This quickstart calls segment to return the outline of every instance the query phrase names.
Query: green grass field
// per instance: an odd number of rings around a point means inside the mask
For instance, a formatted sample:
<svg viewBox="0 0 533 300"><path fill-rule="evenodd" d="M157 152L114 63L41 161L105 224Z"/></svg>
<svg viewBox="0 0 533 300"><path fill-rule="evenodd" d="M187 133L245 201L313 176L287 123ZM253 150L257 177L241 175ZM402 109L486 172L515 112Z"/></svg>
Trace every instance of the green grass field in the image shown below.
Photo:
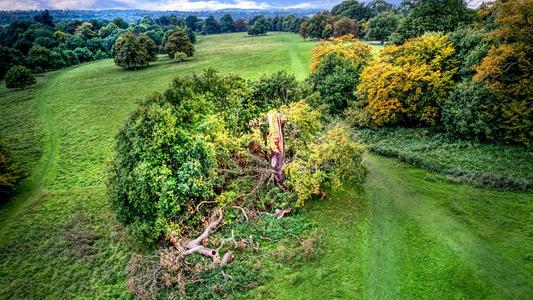
<svg viewBox="0 0 533 300"><path fill-rule="evenodd" d="M35 86L27 90L12 92L0 87L0 136L19 159L23 168L31 176L23 182L16 198L0 208L0 298L130 298L125 286L125 267L132 253L144 249L128 237L114 218L106 199L104 182L106 163L111 159L115 134L136 104L136 100L151 92L164 90L175 76L191 74L212 66L226 73L235 73L246 78L257 78L263 74L285 69L301 80L307 76L313 42L305 42L293 34L280 33L256 38L235 34L201 37L195 59L177 65L164 57L144 70L126 71L116 67L111 60L99 61L43 75ZM324 230L324 255L320 260L292 269L278 265L265 267L273 279L250 293L250 297L301 298L433 299L438 298L467 299L526 299L533 293L533 194L489 191L440 181L426 182L426 172L378 156L369 156L370 177L363 192L335 191L328 198L305 209L303 213Z"/></svg>

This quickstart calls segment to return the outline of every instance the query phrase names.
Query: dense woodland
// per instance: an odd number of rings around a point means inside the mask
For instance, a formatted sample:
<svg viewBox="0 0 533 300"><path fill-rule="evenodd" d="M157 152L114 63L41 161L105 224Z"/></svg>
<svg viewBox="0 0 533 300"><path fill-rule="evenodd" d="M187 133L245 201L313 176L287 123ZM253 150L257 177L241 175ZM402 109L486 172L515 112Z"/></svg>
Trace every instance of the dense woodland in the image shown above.
<svg viewBox="0 0 533 300"><path fill-rule="evenodd" d="M293 219L283 220L315 200L325 200L331 191L348 187L358 190L365 181L368 171L364 163L365 141L377 141L368 130L387 130L397 128L420 128L451 140L514 145L526 154L533 142L533 101L531 88L533 47L533 0L499 1L472 9L463 0L411 0L395 5L379 0L366 3L349 0L310 17L257 15L249 19L235 18L229 13L220 17L174 16L144 17L134 23L118 17L112 20L55 20L47 10L29 20L18 20L0 29L0 73L8 88L21 89L36 83L33 75L95 60L110 58L126 72L144 69L164 54L178 64L194 59L199 36L243 31L253 40L274 31L291 32L319 43L313 50L309 77L301 81L284 71L249 80L209 68L202 73L175 78L168 89L144 97L117 134L114 157L109 165L106 181L110 202L117 219L134 238L159 251L156 262L150 255L134 256L128 269L128 289L141 298L174 297L207 297L205 286L221 289L219 296L231 296L233 279L242 283L238 291L255 286L254 267L260 237L276 243L272 234L295 235L298 242L284 254L303 262L317 255L312 235ZM21 175L9 153L0 148L1 193L7 195L12 193ZM527 191L533 187L527 180L495 180L491 177L478 182L489 187ZM368 44L388 44L376 54ZM223 278L219 283L210 272L220 273ZM224 273L228 265L233 275ZM289 222L280 228L278 222Z"/></svg>

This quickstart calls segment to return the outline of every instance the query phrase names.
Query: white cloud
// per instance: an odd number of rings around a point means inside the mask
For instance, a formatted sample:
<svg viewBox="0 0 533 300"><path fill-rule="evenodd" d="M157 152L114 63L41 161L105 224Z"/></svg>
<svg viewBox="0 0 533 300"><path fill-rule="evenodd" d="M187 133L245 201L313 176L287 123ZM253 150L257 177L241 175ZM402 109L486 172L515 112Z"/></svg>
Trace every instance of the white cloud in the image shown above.
<svg viewBox="0 0 533 300"><path fill-rule="evenodd" d="M34 0L20 0L16 1L10 0L0 0L0 10L22 10L37 9L41 8L38 2Z"/></svg>
<svg viewBox="0 0 533 300"><path fill-rule="evenodd" d="M86 9L90 8L94 4L95 0L49 0L47 8L48 7L55 9Z"/></svg>
<svg viewBox="0 0 533 300"><path fill-rule="evenodd" d="M238 0L227 3L213 0L201 1L179 0L161 0L150 2L139 0L115 0L115 2L124 4L131 8L134 8L150 10L177 10L188 11L211 10L225 9L230 8L253 9L264 9L272 7L267 3L248 0Z"/></svg>
<svg viewBox="0 0 533 300"><path fill-rule="evenodd" d="M286 6L285 7L285 8L304 9L323 9L321 8L327 9L331 8L333 5L341 1L314 1L312 2L304 2L292 5Z"/></svg>

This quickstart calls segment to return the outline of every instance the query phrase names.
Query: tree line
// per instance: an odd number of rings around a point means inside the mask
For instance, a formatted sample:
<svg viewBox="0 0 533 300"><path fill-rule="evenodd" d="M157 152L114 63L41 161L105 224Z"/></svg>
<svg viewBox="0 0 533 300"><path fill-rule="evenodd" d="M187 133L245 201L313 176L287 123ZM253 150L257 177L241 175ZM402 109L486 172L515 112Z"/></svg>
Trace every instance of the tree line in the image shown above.
<svg viewBox="0 0 533 300"><path fill-rule="evenodd" d="M309 80L312 92L316 93L317 105L322 105L332 114L342 114L353 126L374 128L387 126L424 127L452 134L456 137L501 143L510 143L530 146L533 136L533 101L531 90L533 46L533 34L528 17L533 9L533 0L504 1L500 0L490 5L484 5L475 10L469 9L462 0L418 0L409 2L397 29L402 32L393 32L390 36L401 36L393 45L387 46L373 59L369 48L352 35L324 39L313 52L312 73ZM353 6L358 1L347 1L332 10L337 11L348 3ZM321 13L311 19L332 17ZM348 10L352 13L365 10Z"/></svg>

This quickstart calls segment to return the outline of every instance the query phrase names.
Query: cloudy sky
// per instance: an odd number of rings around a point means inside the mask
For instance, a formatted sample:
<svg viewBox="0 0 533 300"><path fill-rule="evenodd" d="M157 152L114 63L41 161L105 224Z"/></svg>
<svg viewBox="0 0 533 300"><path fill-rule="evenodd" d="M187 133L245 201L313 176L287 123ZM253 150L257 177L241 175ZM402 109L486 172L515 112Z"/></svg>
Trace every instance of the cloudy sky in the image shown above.
<svg viewBox="0 0 533 300"><path fill-rule="evenodd" d="M129 8L155 10L185 10L189 11L198 10L213 10L229 8L254 9L277 8L330 8L334 5L341 2L341 0L326 0L322 1L316 0L290 0L286 1L274 0L0 0L0 10L53 9L125 9Z"/></svg>

